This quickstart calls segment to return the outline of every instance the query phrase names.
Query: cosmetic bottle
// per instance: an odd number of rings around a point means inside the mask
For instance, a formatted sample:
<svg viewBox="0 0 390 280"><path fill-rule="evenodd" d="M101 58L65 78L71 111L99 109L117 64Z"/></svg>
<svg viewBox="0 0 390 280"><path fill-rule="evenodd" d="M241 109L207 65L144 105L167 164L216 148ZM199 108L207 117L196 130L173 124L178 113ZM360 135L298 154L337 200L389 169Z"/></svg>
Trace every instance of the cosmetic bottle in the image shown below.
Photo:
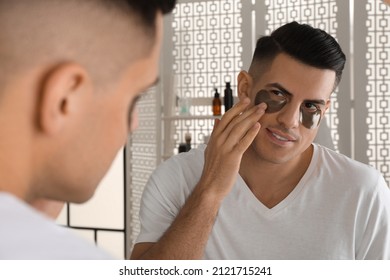
<svg viewBox="0 0 390 280"><path fill-rule="evenodd" d="M188 152L191 148L191 140L192 138L191 133L187 132L185 135L186 148L186 152Z"/></svg>
<svg viewBox="0 0 390 280"><path fill-rule="evenodd" d="M185 143L180 143L178 149L178 153L187 152L190 150L191 150L191 142L192 138L191 133L187 132L185 135Z"/></svg>
<svg viewBox="0 0 390 280"><path fill-rule="evenodd" d="M226 87L224 91L224 102L225 112L227 112L233 105L233 96L231 87L230 82L226 82Z"/></svg>
<svg viewBox="0 0 390 280"><path fill-rule="evenodd" d="M187 151L187 145L184 143L180 143L178 149L178 153L182 153Z"/></svg>
<svg viewBox="0 0 390 280"><path fill-rule="evenodd" d="M221 114L221 107L222 103L220 98L220 94L218 92L217 88L213 89L215 90L214 97L212 103L212 108L214 117L215 116L220 116Z"/></svg>
<svg viewBox="0 0 390 280"><path fill-rule="evenodd" d="M191 105L190 103L190 99L185 97L182 97L178 99L179 113L181 115L190 115L190 109Z"/></svg>

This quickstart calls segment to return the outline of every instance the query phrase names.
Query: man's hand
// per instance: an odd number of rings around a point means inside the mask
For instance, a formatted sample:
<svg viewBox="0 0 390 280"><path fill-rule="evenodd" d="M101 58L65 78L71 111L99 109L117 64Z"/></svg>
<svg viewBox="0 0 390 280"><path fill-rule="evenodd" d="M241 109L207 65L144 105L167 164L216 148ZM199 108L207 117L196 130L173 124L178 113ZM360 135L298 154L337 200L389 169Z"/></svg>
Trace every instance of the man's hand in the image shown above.
<svg viewBox="0 0 390 280"><path fill-rule="evenodd" d="M217 119L207 147L205 151L205 162L202 176L199 185L205 186L210 190L214 190L218 196L224 197L229 193L236 179L243 154L253 141L259 131L260 127L259 120L264 113L266 108L264 103L248 108L250 105L250 100L247 98L237 104L226 113L221 120Z"/></svg>

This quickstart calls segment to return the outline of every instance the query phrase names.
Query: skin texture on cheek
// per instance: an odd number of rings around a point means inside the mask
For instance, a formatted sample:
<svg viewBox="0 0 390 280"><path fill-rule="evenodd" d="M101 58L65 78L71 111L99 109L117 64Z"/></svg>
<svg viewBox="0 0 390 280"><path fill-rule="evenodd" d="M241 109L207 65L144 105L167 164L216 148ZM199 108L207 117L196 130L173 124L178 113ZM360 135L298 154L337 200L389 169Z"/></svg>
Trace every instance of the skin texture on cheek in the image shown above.
<svg viewBox="0 0 390 280"><path fill-rule="evenodd" d="M273 94L268 91L262 88L256 95L255 100L255 105L262 103L266 103L267 105L266 113L274 113L279 111L283 109L283 108L288 102L287 98L281 98L277 97L273 98ZM309 129L313 129L319 126L321 118L321 109L314 112L308 112L303 109L301 104L299 119L300 123L305 127Z"/></svg>

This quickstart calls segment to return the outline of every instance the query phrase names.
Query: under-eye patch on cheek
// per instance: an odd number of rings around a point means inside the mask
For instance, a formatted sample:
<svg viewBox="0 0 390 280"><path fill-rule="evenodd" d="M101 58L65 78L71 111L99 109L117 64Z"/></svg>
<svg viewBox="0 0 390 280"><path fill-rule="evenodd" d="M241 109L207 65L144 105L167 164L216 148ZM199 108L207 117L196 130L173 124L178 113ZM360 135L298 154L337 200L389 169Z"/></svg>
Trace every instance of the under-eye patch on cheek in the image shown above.
<svg viewBox="0 0 390 280"><path fill-rule="evenodd" d="M274 113L282 110L284 106L288 103L288 99L283 96L279 96L270 92L266 90L262 89L256 94L255 101L255 105L262 103L266 103L267 106L266 113ZM322 113L320 109L315 110L317 111L311 112L307 111L304 107L303 103L300 108L299 121L303 126L309 129L314 129L319 125L322 115Z"/></svg>
<svg viewBox="0 0 390 280"><path fill-rule="evenodd" d="M262 89L256 94L255 101L255 105L257 105L261 103L265 103L267 106L265 113L272 113L280 111L287 103L287 99L274 98L272 97L272 93L266 90Z"/></svg>
<svg viewBox="0 0 390 280"><path fill-rule="evenodd" d="M309 129L313 129L319 126L322 114L321 115L321 110L318 110L314 112L308 112L301 108L300 111L299 120L301 124L305 127Z"/></svg>

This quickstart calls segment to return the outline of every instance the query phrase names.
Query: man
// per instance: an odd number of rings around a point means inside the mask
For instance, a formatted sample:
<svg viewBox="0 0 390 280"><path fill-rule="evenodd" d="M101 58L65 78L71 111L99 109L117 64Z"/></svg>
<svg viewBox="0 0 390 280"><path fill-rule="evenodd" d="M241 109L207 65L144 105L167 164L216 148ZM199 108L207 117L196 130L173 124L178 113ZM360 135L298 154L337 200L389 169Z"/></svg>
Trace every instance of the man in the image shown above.
<svg viewBox="0 0 390 280"><path fill-rule="evenodd" d="M67 201L77 203L85 202L92 196L98 183L105 174L118 151L125 144L128 133L136 128L135 102L146 89L155 83L158 77L158 65L162 31L162 15L173 9L174 1L102 0L50 0L24 0L6 1L0 0L0 214L0 259L107 259L111 256L74 236L67 229L60 227L33 208L48 209L48 215L58 210L44 201Z"/></svg>
<svg viewBox="0 0 390 280"><path fill-rule="evenodd" d="M207 147L192 150L167 160L153 173L144 191L140 214L141 232L133 251L132 258L215 259L390 259L390 192L381 174L372 168L313 143L320 122L330 105L330 96L340 81L345 62L345 57L338 43L324 31L293 22L280 27L269 36L259 38L249 72L243 71L238 75L238 96L241 101L217 121Z"/></svg>

